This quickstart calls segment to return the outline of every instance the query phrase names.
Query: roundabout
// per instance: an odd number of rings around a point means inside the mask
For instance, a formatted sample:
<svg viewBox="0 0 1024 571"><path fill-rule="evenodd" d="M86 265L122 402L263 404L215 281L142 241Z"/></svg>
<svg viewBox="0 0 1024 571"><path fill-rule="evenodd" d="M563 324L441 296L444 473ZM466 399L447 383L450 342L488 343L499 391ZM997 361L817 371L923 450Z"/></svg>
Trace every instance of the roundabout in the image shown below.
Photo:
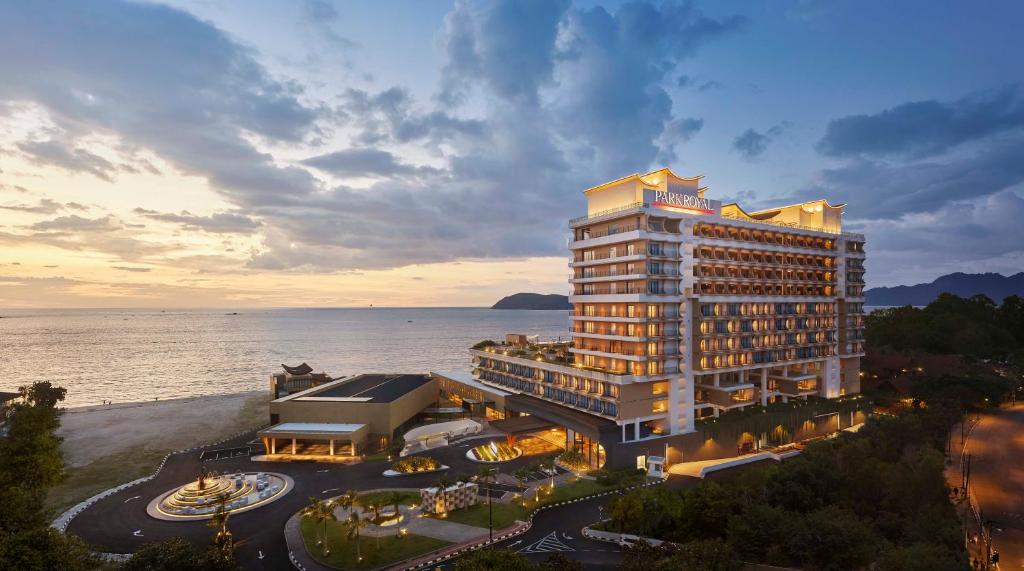
<svg viewBox="0 0 1024 571"><path fill-rule="evenodd" d="M212 518L217 511L223 507L223 511L230 514L242 512L264 506L284 496L294 487L294 480L285 474L258 472L242 472L220 475L212 475L204 472L195 480L161 494L152 500L147 507L147 512L152 518L169 521L192 521Z"/></svg>

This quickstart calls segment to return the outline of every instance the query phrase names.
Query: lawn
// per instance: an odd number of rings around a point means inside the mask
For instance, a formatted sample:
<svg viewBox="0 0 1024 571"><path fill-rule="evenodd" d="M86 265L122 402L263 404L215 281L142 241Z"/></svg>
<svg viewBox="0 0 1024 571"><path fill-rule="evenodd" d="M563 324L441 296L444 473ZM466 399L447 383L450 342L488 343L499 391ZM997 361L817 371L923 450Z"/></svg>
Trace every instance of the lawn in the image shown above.
<svg viewBox="0 0 1024 571"><path fill-rule="evenodd" d="M383 501L392 501L387 497L392 494L397 494L400 498L399 503L405 505L419 504L421 498L419 493L415 491L400 491L396 492L382 491L380 492L370 492L358 494L360 505L365 506ZM383 507L390 507L393 503L388 503Z"/></svg>
<svg viewBox="0 0 1024 571"><path fill-rule="evenodd" d="M530 511L538 507L559 502L591 495L611 490L617 487L613 485L602 485L592 480L580 478L577 482L556 486L554 493L542 494L539 502L535 501L532 494L525 500L525 506L521 505L521 500L517 499L509 503L493 502L493 529L502 529L511 525L517 520L525 521ZM488 528L488 509L486 500L472 507L449 511L445 520L483 528Z"/></svg>
<svg viewBox="0 0 1024 571"><path fill-rule="evenodd" d="M318 562L336 569L353 570L371 569L414 558L418 556L444 547L451 544L442 540L410 534L403 537L380 537L379 542L376 538L365 536L359 540L359 548L362 558L361 563L357 558L356 540L348 538L348 527L340 522L328 522L327 531L329 554L323 557L321 548L316 542L317 533L323 529L322 525L309 518L303 518L300 524L302 534L308 553Z"/></svg>
<svg viewBox="0 0 1024 571"><path fill-rule="evenodd" d="M484 528L488 528L488 507L486 501L474 506L448 512L445 521L449 521ZM497 530L510 526L517 520L526 520L529 509L521 507L518 503L505 503L493 502L493 528Z"/></svg>

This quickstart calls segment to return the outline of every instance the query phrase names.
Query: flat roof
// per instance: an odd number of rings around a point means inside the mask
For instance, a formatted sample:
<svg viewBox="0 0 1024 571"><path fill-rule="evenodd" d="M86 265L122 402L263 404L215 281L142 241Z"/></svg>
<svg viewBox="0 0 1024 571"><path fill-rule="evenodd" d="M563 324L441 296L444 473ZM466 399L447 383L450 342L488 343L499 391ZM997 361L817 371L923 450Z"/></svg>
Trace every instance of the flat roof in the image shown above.
<svg viewBox="0 0 1024 571"><path fill-rule="evenodd" d="M317 401L339 401L385 403L391 402L420 387L431 380L426 374L363 374L353 377L335 381L284 397L280 400Z"/></svg>
<svg viewBox="0 0 1024 571"><path fill-rule="evenodd" d="M347 434L355 432L366 426L365 424L339 423L315 423L289 422L276 425L260 431L262 434L283 433L332 433Z"/></svg>
<svg viewBox="0 0 1024 571"><path fill-rule="evenodd" d="M465 385L501 396L508 396L514 393L489 385L483 383L474 378L468 371L458 370L443 370L441 371L431 371L431 375L447 378Z"/></svg>

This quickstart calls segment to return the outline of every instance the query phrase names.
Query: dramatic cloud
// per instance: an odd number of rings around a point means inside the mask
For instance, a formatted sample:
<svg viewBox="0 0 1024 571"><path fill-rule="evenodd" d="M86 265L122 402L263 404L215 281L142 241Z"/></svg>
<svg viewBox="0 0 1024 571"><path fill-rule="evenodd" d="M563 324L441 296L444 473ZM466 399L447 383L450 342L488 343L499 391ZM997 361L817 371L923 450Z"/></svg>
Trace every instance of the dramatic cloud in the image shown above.
<svg viewBox="0 0 1024 571"><path fill-rule="evenodd" d="M204 176L225 195L260 205L286 202L315 191L314 181L304 170L277 166L270 156L255 149L248 135L296 143L315 131L318 111L299 102L301 91L295 84L273 79L246 48L241 47L213 26L179 10L153 4L107 1L87 3L67 2L58 7L33 3L0 5L0 51L9 57L0 58L0 76L19 80L0 82L0 100L30 101L43 106L70 136L96 132L115 133L132 144L151 150L184 172ZM40 160L61 161L68 168L80 167L100 177L111 175L107 166L91 157L78 157L67 148L37 146L28 149ZM46 49L25 49L35 45L46 37Z"/></svg>
<svg viewBox="0 0 1024 571"><path fill-rule="evenodd" d="M139 208L132 211L149 219L178 224L185 228L213 233L236 233L247 234L259 229L262 225L259 221L238 212L221 212L206 216L195 215L187 211L183 211L179 214L165 213Z"/></svg>
<svg viewBox="0 0 1024 571"><path fill-rule="evenodd" d="M1024 102L1018 96L1016 88L1005 88L999 91L969 96L952 102L925 101L905 103L873 115L854 115L833 120L828 126L825 135L817 145L818 152L833 157L873 156L881 157L898 155L924 157L939 154L959 145L1000 133L1024 127Z"/></svg>
<svg viewBox="0 0 1024 571"><path fill-rule="evenodd" d="M772 127L763 133L759 132L753 128L749 128L734 139L732 146L737 151L747 160L751 160L763 154L772 140L781 134L784 128L785 124L780 124Z"/></svg>
<svg viewBox="0 0 1024 571"><path fill-rule="evenodd" d="M378 149L364 148L353 148L321 155L304 160L301 163L341 177L356 177L375 176L379 177L402 176L421 174L437 174L437 169L426 167L417 167L399 162L392 153Z"/></svg>
<svg viewBox="0 0 1024 571"><path fill-rule="evenodd" d="M37 164L57 166L68 170L86 172L108 182L112 181L112 175L119 168L105 159L81 148L75 148L63 141L53 140L48 141L24 142L17 145L18 149L25 153Z"/></svg>

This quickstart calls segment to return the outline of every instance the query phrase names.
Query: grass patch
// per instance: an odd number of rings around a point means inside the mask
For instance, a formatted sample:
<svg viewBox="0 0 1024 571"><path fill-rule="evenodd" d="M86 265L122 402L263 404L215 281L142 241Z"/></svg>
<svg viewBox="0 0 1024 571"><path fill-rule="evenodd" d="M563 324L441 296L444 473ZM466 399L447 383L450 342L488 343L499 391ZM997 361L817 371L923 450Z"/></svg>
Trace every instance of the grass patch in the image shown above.
<svg viewBox="0 0 1024 571"><path fill-rule="evenodd" d="M152 474L169 450L149 449L143 445L114 454L103 457L83 466L68 469L64 480L59 484L49 489L47 497L47 507L55 516L74 505L100 492L135 479Z"/></svg>
<svg viewBox="0 0 1024 571"><path fill-rule="evenodd" d="M382 501L390 501L389 496L396 493L400 498L398 503L405 505L409 505L418 504L421 498L419 493L414 491L398 491L394 492L384 491L372 492L363 493L358 496L361 505L365 506L372 503L378 503ZM383 507L390 507L393 503L388 503Z"/></svg>
<svg viewBox="0 0 1024 571"><path fill-rule="evenodd" d="M616 484L600 484L593 480L582 478L574 482L557 486L553 492L546 494L542 492L538 501L534 499L534 494L528 493L528 498L518 498L509 503L493 502L493 521L494 529L500 529L510 526L517 520L524 521L532 510L547 505L613 490L621 487ZM471 507L448 512L445 520L483 528L488 528L488 510L486 499L480 503Z"/></svg>
<svg viewBox="0 0 1024 571"><path fill-rule="evenodd" d="M482 528L488 528L488 507L486 501L479 504L469 507L448 512L444 520ZM510 526L517 520L525 520L530 508L525 508L516 503L505 503L493 502L493 528L497 530Z"/></svg>
<svg viewBox="0 0 1024 571"><path fill-rule="evenodd" d="M307 551L317 562L337 569L352 570L371 569L407 560L444 547L451 544L442 540L411 534L401 537L393 536L380 538L378 548L378 539L364 536L359 541L359 550L363 558L360 562L357 557L356 541L348 538L348 527L339 522L327 522L327 545L329 552L327 556L322 555L322 548L316 543L317 533L324 528L309 518L303 518L299 525Z"/></svg>

